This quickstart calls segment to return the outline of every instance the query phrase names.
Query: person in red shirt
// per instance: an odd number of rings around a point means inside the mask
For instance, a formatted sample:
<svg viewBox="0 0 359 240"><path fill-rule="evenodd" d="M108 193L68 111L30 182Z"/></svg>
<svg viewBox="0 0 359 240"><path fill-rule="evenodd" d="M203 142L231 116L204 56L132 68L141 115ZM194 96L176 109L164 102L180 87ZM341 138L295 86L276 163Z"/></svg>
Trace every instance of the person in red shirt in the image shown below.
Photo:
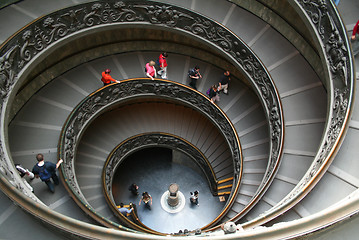
<svg viewBox="0 0 359 240"><path fill-rule="evenodd" d="M167 79L167 63L166 59L168 55L166 52L162 52L164 53L160 54L159 59L159 65L161 69L161 70L158 71L158 74L161 75L162 79Z"/></svg>
<svg viewBox="0 0 359 240"><path fill-rule="evenodd" d="M359 42L357 34L359 34L359 20L358 20L353 29L353 30L351 38L352 50L355 57L359 52Z"/></svg>
<svg viewBox="0 0 359 240"><path fill-rule="evenodd" d="M108 85L112 83L120 83L120 81L118 81L112 78L110 74L111 70L110 69L106 69L103 73L102 71L102 76L101 81L103 82L104 86Z"/></svg>
<svg viewBox="0 0 359 240"><path fill-rule="evenodd" d="M359 20L358 20L355 26L354 26L351 38L353 40L357 39L356 38L356 33L357 35L359 28L358 30L359 21Z"/></svg>

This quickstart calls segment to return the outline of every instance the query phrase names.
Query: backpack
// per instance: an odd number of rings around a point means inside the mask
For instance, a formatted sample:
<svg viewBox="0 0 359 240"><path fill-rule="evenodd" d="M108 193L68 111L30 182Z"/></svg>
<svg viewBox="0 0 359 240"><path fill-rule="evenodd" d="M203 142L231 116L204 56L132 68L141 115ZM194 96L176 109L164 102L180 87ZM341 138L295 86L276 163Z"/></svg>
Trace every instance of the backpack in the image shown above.
<svg viewBox="0 0 359 240"><path fill-rule="evenodd" d="M51 178L52 174L44 167L46 166L38 166L39 168L39 176L42 181L45 181Z"/></svg>
<svg viewBox="0 0 359 240"><path fill-rule="evenodd" d="M189 77L194 75L195 70L193 69L191 69L188 71L188 75Z"/></svg>

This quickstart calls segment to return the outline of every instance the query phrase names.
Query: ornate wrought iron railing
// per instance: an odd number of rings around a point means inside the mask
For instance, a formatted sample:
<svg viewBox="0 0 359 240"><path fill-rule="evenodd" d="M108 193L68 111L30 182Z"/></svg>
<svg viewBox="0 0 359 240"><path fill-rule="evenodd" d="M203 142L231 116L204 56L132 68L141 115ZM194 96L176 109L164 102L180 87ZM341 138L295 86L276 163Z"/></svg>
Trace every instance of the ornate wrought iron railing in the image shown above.
<svg viewBox="0 0 359 240"><path fill-rule="evenodd" d="M103 170L103 177L104 191L108 193L109 196L112 196L112 180L117 168L129 155L144 148L157 146L169 148L179 151L185 154L193 160L201 170L206 177L211 191L213 195L217 195L217 179L213 169L210 163L202 152L195 146L181 137L166 133L158 132L149 132L149 133L133 136L125 140L117 146L114 149L106 161Z"/></svg>
<svg viewBox="0 0 359 240"><path fill-rule="evenodd" d="M206 177L211 191L213 195L217 195L217 180L212 167L202 152L194 145L184 139L174 135L165 133L159 133L151 132L153 133L140 134L125 140L121 143L111 152L104 165L102 175L103 192L105 193L105 197L112 210L126 226L131 224L127 218L123 218L118 212L114 198L112 189L113 181L113 177L123 161L131 154L144 148L153 147L161 147L170 148L182 152L192 159L199 167ZM147 227L137 219L136 223L145 228Z"/></svg>
<svg viewBox="0 0 359 240"><path fill-rule="evenodd" d="M309 169L293 190L276 205L256 218L244 224L244 227L250 228L267 222L291 208L308 194L319 181L332 162L343 140L343 137L347 129L353 102L353 95L355 87L355 74L353 64L353 59L348 38L344 26L336 9L332 1L320 1L294 0L289 2L297 11L308 24L316 42L319 53L326 71L326 76L328 103L328 111L325 129L319 149Z"/></svg>
<svg viewBox="0 0 359 240"><path fill-rule="evenodd" d="M218 106L211 103L207 97L200 93L184 85L164 80L137 79L121 81L121 84L116 84L110 85L96 91L84 99L72 112L64 125L60 139L59 148L59 157L65 161L61 166L62 175L71 193L77 198L82 208L86 207L90 211L94 218L102 222L104 218L95 211L87 201L80 188L77 182L75 172L75 158L77 146L83 133L91 122L97 117L108 109L115 105L121 104L121 102L143 97L150 97L158 99L169 99L188 106L205 115L217 128L222 134L231 152L234 170L233 190L226 205L231 205L238 192L242 170L242 159L241 150L238 137L234 128L230 121ZM111 177L112 167L106 167L104 175L107 189ZM226 206L220 216L222 216L229 210ZM121 155L126 152L120 152Z"/></svg>
<svg viewBox="0 0 359 240"><path fill-rule="evenodd" d="M250 79L254 88L260 96L269 121L271 139L268 166L258 194L263 193L276 172L279 163L283 141L283 120L281 107L278 94L270 77L264 66L251 50L234 34L219 24L201 15L185 9L166 4L147 1L109 1L105 3L99 2L88 3L60 10L39 19L22 29L10 39L2 45L0 50L1 62L0 76L2 81L0 87L1 113L1 154L0 163L3 170L3 176L19 190L27 194L16 175L7 148L7 113L19 87L26 79L27 75L31 70L32 64L42 61L46 52L67 41L71 41L71 37L90 29L111 25L132 23L148 25L178 31L182 33L194 36L221 52ZM33 194L29 193L30 196L36 199Z"/></svg>

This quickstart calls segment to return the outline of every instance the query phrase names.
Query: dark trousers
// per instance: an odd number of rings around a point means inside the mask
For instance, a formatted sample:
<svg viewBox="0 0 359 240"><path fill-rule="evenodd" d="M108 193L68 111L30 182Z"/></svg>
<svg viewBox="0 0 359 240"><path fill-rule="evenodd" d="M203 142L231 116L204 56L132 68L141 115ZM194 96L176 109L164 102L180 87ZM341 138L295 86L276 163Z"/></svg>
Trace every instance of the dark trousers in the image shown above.
<svg viewBox="0 0 359 240"><path fill-rule="evenodd" d="M131 188L130 190L133 195L138 195L138 193L137 189Z"/></svg>
<svg viewBox="0 0 359 240"><path fill-rule="evenodd" d="M191 197L190 200L191 203L198 205L198 198Z"/></svg>
<svg viewBox="0 0 359 240"><path fill-rule="evenodd" d="M196 83L197 79L191 78L189 79L191 80L189 84L189 85L196 90L197 90L196 85Z"/></svg>
<svg viewBox="0 0 359 240"><path fill-rule="evenodd" d="M57 185L59 185L59 180L56 173L53 173L51 177L54 183L51 183L53 182L49 179L48 179L44 181L48 187L50 191L54 193L55 192L55 188L54 184Z"/></svg>
<svg viewBox="0 0 359 240"><path fill-rule="evenodd" d="M145 207L147 207L150 211L151 209L151 207L150 202L146 202L148 203L145 203Z"/></svg>

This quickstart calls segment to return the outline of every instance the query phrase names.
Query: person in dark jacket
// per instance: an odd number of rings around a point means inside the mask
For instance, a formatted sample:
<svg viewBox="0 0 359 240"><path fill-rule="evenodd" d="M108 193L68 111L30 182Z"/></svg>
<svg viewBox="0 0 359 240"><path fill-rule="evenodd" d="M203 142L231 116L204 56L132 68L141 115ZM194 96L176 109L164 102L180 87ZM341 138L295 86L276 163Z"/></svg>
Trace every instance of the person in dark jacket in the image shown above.
<svg viewBox="0 0 359 240"><path fill-rule="evenodd" d="M218 89L217 85L212 85L209 92L209 97L211 102L214 103L215 103L215 102L220 100L218 93L218 92L217 88Z"/></svg>
<svg viewBox="0 0 359 240"><path fill-rule="evenodd" d="M224 90L222 91L226 94L228 94L228 88L230 80L230 73L227 69L227 72L226 70L220 80L218 90L219 91Z"/></svg>
<svg viewBox="0 0 359 240"><path fill-rule="evenodd" d="M195 66L194 68L189 70L188 75L190 79L190 81L189 85L196 90L197 90L196 85L197 80L201 78L202 78L202 77L199 71L200 67L199 66Z"/></svg>
<svg viewBox="0 0 359 240"><path fill-rule="evenodd" d="M130 185L128 189L133 195L138 195L138 189L139 189L138 185L137 185L134 183Z"/></svg>
<svg viewBox="0 0 359 240"><path fill-rule="evenodd" d="M39 163L35 164L32 170L36 178L40 178L43 182L45 182L51 192L54 193L55 189L54 184L57 185L59 184L59 180L56 171L60 165L63 161L61 158L56 164L55 164L51 162L44 161L44 155L40 153L36 155L36 158L38 162ZM51 179L52 179L54 183L52 183Z"/></svg>
<svg viewBox="0 0 359 240"><path fill-rule="evenodd" d="M191 203L196 205L199 206L198 195L199 197L199 191L195 190L197 191L191 192L190 193L190 201Z"/></svg>

